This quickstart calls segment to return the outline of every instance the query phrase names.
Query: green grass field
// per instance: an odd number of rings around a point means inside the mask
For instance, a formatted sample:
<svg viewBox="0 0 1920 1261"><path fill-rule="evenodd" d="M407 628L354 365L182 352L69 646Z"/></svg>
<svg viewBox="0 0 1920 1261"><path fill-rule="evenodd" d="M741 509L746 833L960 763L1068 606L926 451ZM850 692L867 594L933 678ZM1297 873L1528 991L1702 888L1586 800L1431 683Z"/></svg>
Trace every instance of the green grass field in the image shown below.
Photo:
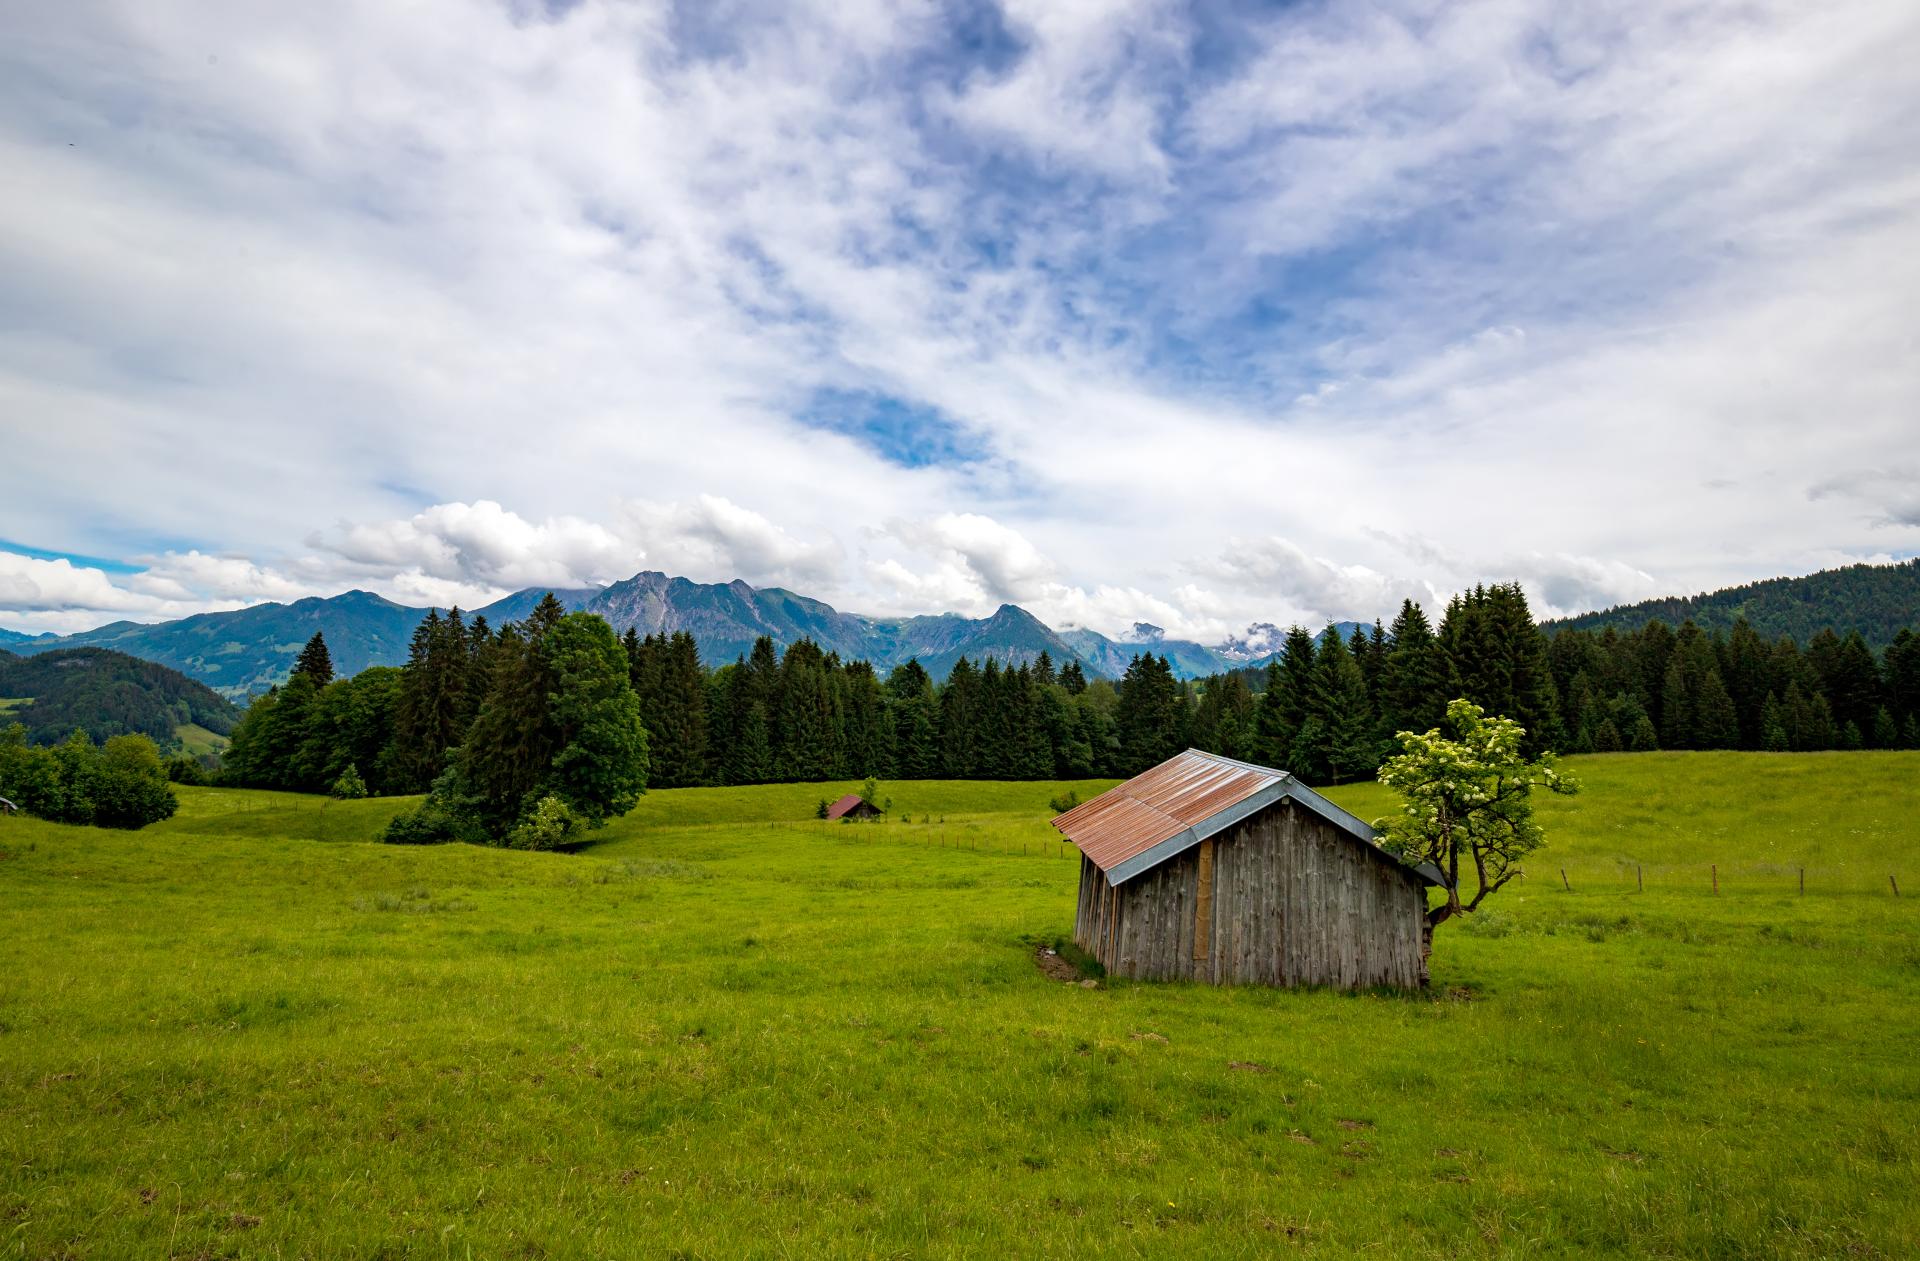
<svg viewBox="0 0 1920 1261"><path fill-rule="evenodd" d="M180 744L183 752L192 757L222 753L230 743L229 738L218 734L199 724L177 724L174 729L174 737Z"/></svg>
<svg viewBox="0 0 1920 1261"><path fill-rule="evenodd" d="M1139 984L1089 990L1043 978L1032 950L1070 929L1076 867L1045 823L1058 785L887 784L907 823L820 825L807 816L846 785L658 792L575 855L368 844L398 804L185 789L177 818L132 835L0 818L0 1257L1472 1256L1904 1257L1920 1252L1920 754L1818 755L1664 754L1572 759L1587 793L1544 804L1551 846L1479 921L1440 930L1431 995L1346 995ZM1332 794L1367 817L1387 808L1377 788Z"/></svg>

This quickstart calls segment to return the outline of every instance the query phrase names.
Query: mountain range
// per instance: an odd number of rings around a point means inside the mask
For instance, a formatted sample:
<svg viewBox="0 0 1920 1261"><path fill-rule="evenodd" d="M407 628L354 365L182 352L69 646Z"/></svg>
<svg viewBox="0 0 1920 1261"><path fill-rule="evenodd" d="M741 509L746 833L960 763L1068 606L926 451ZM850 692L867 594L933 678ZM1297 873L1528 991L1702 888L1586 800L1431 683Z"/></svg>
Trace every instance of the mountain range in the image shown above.
<svg viewBox="0 0 1920 1261"><path fill-rule="evenodd" d="M1091 675L1118 678L1133 655L1148 649L1167 656L1180 677L1198 677L1249 663L1248 653L1230 654L1189 641L1166 641L1153 626L1137 626L1138 642L1116 641L1088 630L1055 631L1021 608L1008 603L983 619L946 614L880 619L840 611L823 602L780 588L756 588L743 581L706 585L652 571L601 588L553 590L568 610L597 612L621 632L632 626L642 634L691 632L707 665L718 666L746 653L762 634L783 647L806 637L847 659L865 659L883 672L914 657L938 680L961 658L1028 664L1045 651L1060 665L1077 659ZM343 674L405 661L412 632L428 612L368 592L350 591L337 596L266 604L151 624L122 621L64 637L9 637L6 649L25 655L81 646L109 649L172 667L230 697L246 697L284 679L301 647L317 632L325 635L336 669ZM485 616L492 626L524 618L549 588L521 590L465 615Z"/></svg>
<svg viewBox="0 0 1920 1261"><path fill-rule="evenodd" d="M1090 675L1118 678L1139 651L1166 655L1177 677L1190 678L1266 664L1278 643L1279 629L1264 623L1218 646L1165 638L1159 628L1141 622L1118 641L1088 629L1055 630L1018 606L1006 604L984 619L945 614L882 619L843 612L821 601L780 588L757 588L743 581L705 584L650 571L604 587L554 590L567 609L598 612L620 631L692 633L708 666L724 664L747 652L761 634L783 647L806 637L847 659L865 659L883 672L913 657L942 680L960 657L1020 665L1047 651L1058 665L1077 660ZM405 660L411 635L427 611L362 591L264 605L152 624L121 621L65 637L0 630L0 647L23 656L74 647L103 647L171 667L232 698L246 697L284 679L300 649L316 631L325 634L337 669L346 674ZM1900 627L1920 621L1920 560L1888 565L1858 565L1797 578L1781 578L1694 596L1647 601L1543 624L1547 627L1634 629L1657 616L1675 625L1689 617L1704 627L1723 630L1743 615L1764 638L1791 635L1803 643L1819 628L1859 629L1873 647L1884 647ZM524 618L549 588L537 587L516 592L468 614L484 615L493 625ZM1358 623L1335 623L1344 636Z"/></svg>

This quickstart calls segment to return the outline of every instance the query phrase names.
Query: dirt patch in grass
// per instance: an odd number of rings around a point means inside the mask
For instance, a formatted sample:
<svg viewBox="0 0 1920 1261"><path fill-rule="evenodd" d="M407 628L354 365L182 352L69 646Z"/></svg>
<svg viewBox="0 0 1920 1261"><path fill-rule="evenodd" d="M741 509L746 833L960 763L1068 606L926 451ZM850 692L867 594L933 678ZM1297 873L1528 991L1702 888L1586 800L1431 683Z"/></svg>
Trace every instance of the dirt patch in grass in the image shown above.
<svg viewBox="0 0 1920 1261"><path fill-rule="evenodd" d="M1090 975L1087 970L1064 950L1042 944L1036 947L1033 958L1037 967L1048 979L1065 984L1078 985L1085 988L1098 988L1099 982L1097 975Z"/></svg>

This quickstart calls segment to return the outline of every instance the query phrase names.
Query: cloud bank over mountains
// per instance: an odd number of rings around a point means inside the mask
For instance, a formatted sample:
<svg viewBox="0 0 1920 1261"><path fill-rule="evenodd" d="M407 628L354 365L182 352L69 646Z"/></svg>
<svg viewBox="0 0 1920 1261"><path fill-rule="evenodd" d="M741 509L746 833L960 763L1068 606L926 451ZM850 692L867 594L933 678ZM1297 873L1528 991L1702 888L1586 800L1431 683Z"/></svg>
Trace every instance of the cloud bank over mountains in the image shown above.
<svg viewBox="0 0 1920 1261"><path fill-rule="evenodd" d="M1894 0L1788 3L1229 5L912 2L755 5L345 3L320 10L163 0L86 0L22 11L0 53L0 158L27 194L0 200L0 625L59 630L364 587L410 603L479 603L522 585L591 586L645 569L790 587L864 613L983 612L1011 600L1052 624L1219 640L1259 624L1371 616L1481 580L1522 578L1546 613L1916 552L1920 527L1907 468L1920 409L1920 152L1920 11Z"/></svg>

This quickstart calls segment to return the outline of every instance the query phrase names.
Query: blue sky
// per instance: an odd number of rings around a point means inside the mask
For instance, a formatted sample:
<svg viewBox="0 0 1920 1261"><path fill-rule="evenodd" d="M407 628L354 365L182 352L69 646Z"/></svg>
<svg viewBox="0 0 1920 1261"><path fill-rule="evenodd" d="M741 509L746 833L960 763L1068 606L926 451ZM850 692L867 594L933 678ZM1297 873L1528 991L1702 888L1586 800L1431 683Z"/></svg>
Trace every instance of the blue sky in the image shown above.
<svg viewBox="0 0 1920 1261"><path fill-rule="evenodd" d="M0 151L14 186L0 219L0 625L55 630L363 587L411 602L478 602L519 586L606 582L642 569L791 586L860 612L984 611L1012 599L1052 622L1120 632L1140 620L1213 641L1257 623L1372 616L1479 581L1519 578L1549 613L1914 552L1920 545L1920 361L1911 313L1920 306L1920 12L1905 3L1384 4L940 3L727 4L345 3L309 13L283 6L82 0L18 14L0 57Z"/></svg>

